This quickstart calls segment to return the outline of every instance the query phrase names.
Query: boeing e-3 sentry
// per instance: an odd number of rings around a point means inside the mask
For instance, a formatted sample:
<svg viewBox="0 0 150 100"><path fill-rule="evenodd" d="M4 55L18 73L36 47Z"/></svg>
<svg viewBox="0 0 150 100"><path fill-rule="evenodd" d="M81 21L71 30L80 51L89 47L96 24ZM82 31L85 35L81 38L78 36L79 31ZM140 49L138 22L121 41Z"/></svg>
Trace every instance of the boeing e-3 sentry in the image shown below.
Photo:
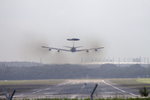
<svg viewBox="0 0 150 100"><path fill-rule="evenodd" d="M100 47L87 49L80 49L78 50L76 49L84 46L80 46L74 47L74 41L79 41L81 39L76 38L72 38L70 39L66 39L69 41L73 41L73 46L72 47L68 46L65 46L63 47L70 48L70 50L68 49L55 48L53 47L42 46L42 48L48 48L50 52L53 48L53 50L57 50L57 52L64 51L75 53L73 52L79 52L84 51L89 52L89 50L93 50L97 51L99 49L103 49L105 47Z"/></svg>

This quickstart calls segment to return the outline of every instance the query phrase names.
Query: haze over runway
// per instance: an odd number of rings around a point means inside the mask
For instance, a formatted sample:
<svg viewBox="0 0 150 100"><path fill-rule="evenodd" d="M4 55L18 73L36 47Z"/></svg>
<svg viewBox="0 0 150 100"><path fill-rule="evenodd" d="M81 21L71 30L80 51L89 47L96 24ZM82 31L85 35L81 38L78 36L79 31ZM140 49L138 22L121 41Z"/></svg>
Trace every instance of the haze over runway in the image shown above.
<svg viewBox="0 0 150 100"><path fill-rule="evenodd" d="M44 63L81 63L81 58L96 58L101 57L118 59L119 57L122 58L150 57L150 45L149 47L150 39L150 12L149 14L150 6L150 0L93 0L54 0L56 1L48 0L22 0L24 1L16 0L0 0L0 47L1 45L0 54L0 61L23 61L38 62L42 61ZM61 48L66 45L68 46L72 46L72 42L68 42L66 39L75 37L80 39L80 41L76 42L74 46L83 46L83 49L90 48L99 47L103 46L105 48L97 53L93 52L75 53L68 53L53 51L49 52L49 51L41 48L42 45L44 45L52 47Z"/></svg>

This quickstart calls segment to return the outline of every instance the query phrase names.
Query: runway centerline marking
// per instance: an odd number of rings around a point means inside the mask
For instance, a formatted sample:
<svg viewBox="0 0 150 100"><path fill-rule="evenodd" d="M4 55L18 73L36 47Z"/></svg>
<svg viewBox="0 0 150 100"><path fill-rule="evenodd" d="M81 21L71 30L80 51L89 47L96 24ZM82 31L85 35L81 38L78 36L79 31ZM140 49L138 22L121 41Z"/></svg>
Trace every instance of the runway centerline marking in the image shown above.
<svg viewBox="0 0 150 100"><path fill-rule="evenodd" d="M102 81L102 82L114 88L123 92L126 92L123 90L118 88L111 85L107 83L103 80Z"/></svg>

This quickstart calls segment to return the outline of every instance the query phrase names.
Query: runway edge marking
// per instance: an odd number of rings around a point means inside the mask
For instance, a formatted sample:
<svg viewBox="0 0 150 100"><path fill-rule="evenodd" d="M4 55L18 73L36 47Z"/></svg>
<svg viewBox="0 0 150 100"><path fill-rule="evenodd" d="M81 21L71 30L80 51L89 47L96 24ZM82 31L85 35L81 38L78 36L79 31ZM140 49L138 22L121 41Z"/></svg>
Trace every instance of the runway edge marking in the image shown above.
<svg viewBox="0 0 150 100"><path fill-rule="evenodd" d="M126 92L123 90L118 88L111 85L107 83L103 80L102 81L102 82L114 88L123 92Z"/></svg>

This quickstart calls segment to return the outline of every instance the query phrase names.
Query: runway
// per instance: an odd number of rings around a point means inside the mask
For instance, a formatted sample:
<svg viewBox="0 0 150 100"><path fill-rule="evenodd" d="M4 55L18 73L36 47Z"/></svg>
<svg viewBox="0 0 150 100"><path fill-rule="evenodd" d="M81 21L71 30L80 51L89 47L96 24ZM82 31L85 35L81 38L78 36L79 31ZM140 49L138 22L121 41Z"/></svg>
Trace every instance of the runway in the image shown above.
<svg viewBox="0 0 150 100"><path fill-rule="evenodd" d="M89 91L92 91L96 83L98 84L98 87L97 87L95 92L93 96L93 98L107 98L111 97L112 98L117 96L118 97L135 97L139 96L139 95L138 91L124 87L120 86L110 82L111 81L98 79L85 80L79 79L81 80L69 80L63 83L57 85L53 85L49 87L42 88L36 89L29 91L28 91L21 93L17 93L15 94L15 98L88 98L90 97L90 93ZM86 87L85 83L87 83L87 85ZM87 87L89 88L90 89L88 90Z"/></svg>

